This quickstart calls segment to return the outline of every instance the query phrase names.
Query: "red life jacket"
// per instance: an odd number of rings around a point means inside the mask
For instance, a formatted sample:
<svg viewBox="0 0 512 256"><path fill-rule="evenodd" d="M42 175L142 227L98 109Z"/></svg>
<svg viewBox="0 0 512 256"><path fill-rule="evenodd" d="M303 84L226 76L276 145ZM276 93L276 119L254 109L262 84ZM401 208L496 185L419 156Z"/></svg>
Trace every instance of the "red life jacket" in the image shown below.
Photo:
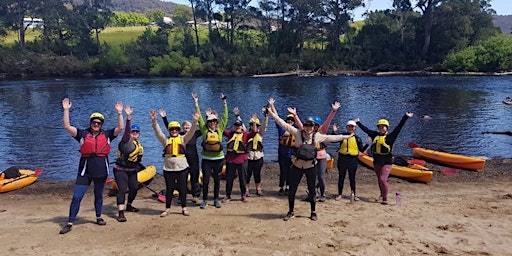
<svg viewBox="0 0 512 256"><path fill-rule="evenodd" d="M88 133L85 137L80 140L81 147L80 148L80 152L82 157L87 157L96 156L105 157L109 155L110 149L110 139L106 137L105 133L102 130L98 135L94 137L92 133Z"/></svg>

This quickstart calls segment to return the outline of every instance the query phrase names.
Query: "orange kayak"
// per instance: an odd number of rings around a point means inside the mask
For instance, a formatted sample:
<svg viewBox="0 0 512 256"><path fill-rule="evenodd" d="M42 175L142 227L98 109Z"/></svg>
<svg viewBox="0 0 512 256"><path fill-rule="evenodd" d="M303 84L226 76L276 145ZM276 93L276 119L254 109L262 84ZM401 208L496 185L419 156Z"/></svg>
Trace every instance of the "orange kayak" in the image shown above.
<svg viewBox="0 0 512 256"><path fill-rule="evenodd" d="M481 171L484 167L486 159L455 154L437 151L429 149L421 148L422 147L413 148L413 153L415 157L421 158L432 161L449 166L464 169L473 170L477 170Z"/></svg>
<svg viewBox="0 0 512 256"><path fill-rule="evenodd" d="M391 175L399 177L406 179L422 182L428 183L432 180L433 172L426 169L426 167L422 167L421 169L410 168L404 166L392 165ZM366 165L373 168L373 158L367 155L359 155L359 160Z"/></svg>
<svg viewBox="0 0 512 256"><path fill-rule="evenodd" d="M42 171L42 169L40 170L36 173L36 171L20 169L19 171L21 175L21 176L15 178L7 179L0 179L0 184L2 185L0 188L0 193L7 192L19 189L27 186L35 182Z"/></svg>

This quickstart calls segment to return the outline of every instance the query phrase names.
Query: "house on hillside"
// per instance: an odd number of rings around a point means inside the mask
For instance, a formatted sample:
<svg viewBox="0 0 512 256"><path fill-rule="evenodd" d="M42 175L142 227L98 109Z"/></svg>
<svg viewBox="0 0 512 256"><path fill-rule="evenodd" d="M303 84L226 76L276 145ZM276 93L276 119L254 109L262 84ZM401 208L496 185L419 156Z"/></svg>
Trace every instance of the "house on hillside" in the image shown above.
<svg viewBox="0 0 512 256"><path fill-rule="evenodd" d="M23 20L23 24L24 28L36 29L40 29L44 28L44 23L43 19L35 18L24 18Z"/></svg>

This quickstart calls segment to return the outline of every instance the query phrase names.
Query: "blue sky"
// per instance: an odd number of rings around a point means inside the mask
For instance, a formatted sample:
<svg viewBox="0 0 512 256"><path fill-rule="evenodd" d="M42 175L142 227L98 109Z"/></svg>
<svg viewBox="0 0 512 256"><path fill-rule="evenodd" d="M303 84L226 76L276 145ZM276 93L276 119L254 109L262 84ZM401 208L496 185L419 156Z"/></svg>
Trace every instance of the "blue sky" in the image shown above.
<svg viewBox="0 0 512 256"><path fill-rule="evenodd" d="M370 10L388 9L392 7L393 0L370 0L368 7L356 9L355 14L354 20L362 20L361 16L365 11ZM512 15L512 0L492 0L491 4L493 9L497 12L498 15ZM161 1L172 2L179 4L189 5L189 0L163 0ZM256 4L258 0L252 0L252 4Z"/></svg>

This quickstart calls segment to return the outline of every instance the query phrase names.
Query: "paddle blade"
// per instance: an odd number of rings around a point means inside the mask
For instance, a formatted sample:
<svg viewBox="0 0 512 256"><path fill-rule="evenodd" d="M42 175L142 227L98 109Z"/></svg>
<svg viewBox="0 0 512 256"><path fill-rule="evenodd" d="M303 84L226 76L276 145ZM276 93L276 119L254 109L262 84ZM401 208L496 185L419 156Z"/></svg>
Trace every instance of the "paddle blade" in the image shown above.
<svg viewBox="0 0 512 256"><path fill-rule="evenodd" d="M160 202L165 203L166 202L166 198L165 195L159 194L158 195L157 200Z"/></svg>
<svg viewBox="0 0 512 256"><path fill-rule="evenodd" d="M409 142L408 145L409 148L419 148L420 146L414 142Z"/></svg>
<svg viewBox="0 0 512 256"><path fill-rule="evenodd" d="M108 177L106 180L105 184L109 185L115 180L111 177Z"/></svg>
<svg viewBox="0 0 512 256"><path fill-rule="evenodd" d="M425 160L417 159L409 159L408 162L410 164L414 164L418 165L423 166L427 163L426 162Z"/></svg>
<svg viewBox="0 0 512 256"><path fill-rule="evenodd" d="M458 173L456 169L450 168L446 168L442 170L441 169L441 173L446 176L456 176Z"/></svg>
<svg viewBox="0 0 512 256"><path fill-rule="evenodd" d="M35 177L39 177L43 172L43 170L44 169L40 168L36 170L33 175Z"/></svg>

